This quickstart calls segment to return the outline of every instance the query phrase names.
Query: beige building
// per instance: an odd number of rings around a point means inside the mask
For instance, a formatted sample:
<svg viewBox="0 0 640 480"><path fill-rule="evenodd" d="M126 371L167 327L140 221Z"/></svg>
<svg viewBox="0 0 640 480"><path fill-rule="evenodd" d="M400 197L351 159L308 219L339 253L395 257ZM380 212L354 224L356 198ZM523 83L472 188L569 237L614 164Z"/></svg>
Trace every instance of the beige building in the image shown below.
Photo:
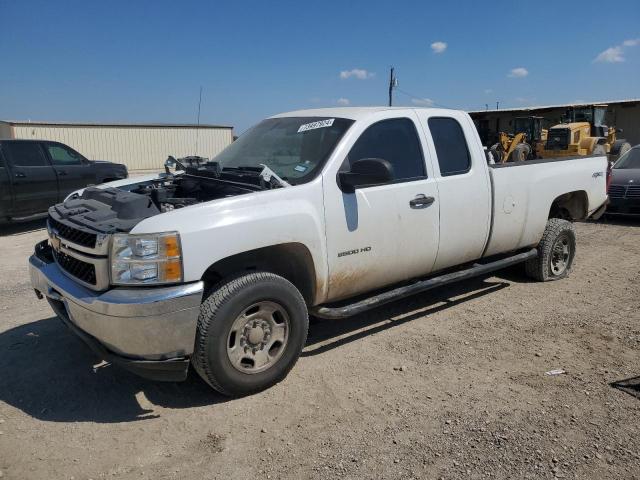
<svg viewBox="0 0 640 480"><path fill-rule="evenodd" d="M489 146L496 141L497 132L503 131L509 133L513 133L513 121L516 117L531 116L543 116L543 128L548 128L561 122L561 118L570 107L582 107L594 105L608 105L605 121L606 125L622 129L623 133L617 138L625 138L633 145L640 144L640 99L630 99L628 100L618 100L599 102L563 104L557 105L490 110L473 111L469 113L475 122L484 145Z"/></svg>
<svg viewBox="0 0 640 480"><path fill-rule="evenodd" d="M177 158L192 155L197 155L210 158L218 153L233 141L233 129L229 126L207 125L153 124L101 124L79 123L41 122L0 121L0 139L35 139L59 141L72 147L90 160L106 160L125 164L130 171L161 170L167 157L171 155Z"/></svg>

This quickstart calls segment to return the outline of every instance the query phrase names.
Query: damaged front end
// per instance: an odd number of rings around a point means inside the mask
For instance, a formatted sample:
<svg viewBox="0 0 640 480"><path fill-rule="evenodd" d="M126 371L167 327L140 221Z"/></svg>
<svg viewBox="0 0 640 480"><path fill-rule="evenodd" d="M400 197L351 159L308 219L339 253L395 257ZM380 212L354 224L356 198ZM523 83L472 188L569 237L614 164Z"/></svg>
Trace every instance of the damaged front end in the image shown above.
<svg viewBox="0 0 640 480"><path fill-rule="evenodd" d="M71 196L64 202L50 208L48 222L49 240L56 263L67 274L83 285L94 290L105 290L114 282L110 278L109 250L112 237L116 234L129 233L142 220L167 212L205 202L273 188L281 188L280 180L270 172L261 167L247 167L221 170L216 163L211 162L194 167L186 167L183 173L161 175L154 179L116 187L90 187L83 190L81 194Z"/></svg>

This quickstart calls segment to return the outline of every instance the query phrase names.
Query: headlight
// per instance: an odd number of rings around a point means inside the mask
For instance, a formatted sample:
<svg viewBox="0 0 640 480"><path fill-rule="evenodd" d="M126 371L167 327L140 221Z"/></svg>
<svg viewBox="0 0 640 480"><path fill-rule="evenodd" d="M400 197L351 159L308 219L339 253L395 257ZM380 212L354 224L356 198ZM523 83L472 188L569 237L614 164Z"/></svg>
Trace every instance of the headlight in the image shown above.
<svg viewBox="0 0 640 480"><path fill-rule="evenodd" d="M183 277L180 238L178 232L168 232L156 234L117 234L113 235L110 254L111 274L111 283L115 285L148 284L160 284L181 282Z"/></svg>

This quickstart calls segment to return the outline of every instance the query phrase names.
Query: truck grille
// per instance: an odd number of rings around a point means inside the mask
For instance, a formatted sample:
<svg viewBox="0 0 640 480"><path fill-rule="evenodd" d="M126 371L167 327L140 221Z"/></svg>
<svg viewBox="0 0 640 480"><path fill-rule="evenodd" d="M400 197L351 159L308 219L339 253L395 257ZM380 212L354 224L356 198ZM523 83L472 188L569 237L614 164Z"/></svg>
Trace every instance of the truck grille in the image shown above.
<svg viewBox="0 0 640 480"><path fill-rule="evenodd" d="M95 265L85 262L59 251L53 250L54 257L58 265L64 270L71 275L82 281L91 285L96 285L96 274Z"/></svg>
<svg viewBox="0 0 640 480"><path fill-rule="evenodd" d="M570 130L562 128L563 129L551 129L548 131L547 140L545 148L547 150L567 150L569 145Z"/></svg>
<svg viewBox="0 0 640 480"><path fill-rule="evenodd" d="M92 233L85 232L62 223L56 220L49 214L48 222L50 227L57 231L58 236L70 242L89 248L95 248L96 244L97 235Z"/></svg>

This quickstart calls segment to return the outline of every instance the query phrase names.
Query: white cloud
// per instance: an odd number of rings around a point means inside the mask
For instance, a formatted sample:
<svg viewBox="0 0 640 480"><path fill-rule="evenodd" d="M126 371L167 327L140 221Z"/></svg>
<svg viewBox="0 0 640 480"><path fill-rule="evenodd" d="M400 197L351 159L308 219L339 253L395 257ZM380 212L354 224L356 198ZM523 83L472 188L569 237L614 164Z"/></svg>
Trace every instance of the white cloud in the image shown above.
<svg viewBox="0 0 640 480"><path fill-rule="evenodd" d="M629 39L625 40L622 44L610 47L600 53L596 57L593 61L594 63L598 62L605 63L620 63L625 61L624 53L624 49L634 47L640 45L640 37L635 39Z"/></svg>
<svg viewBox="0 0 640 480"><path fill-rule="evenodd" d="M372 78L375 74L364 69L355 68L355 69L340 71L340 79L348 79L352 77L361 80Z"/></svg>
<svg viewBox="0 0 640 480"><path fill-rule="evenodd" d="M516 78L521 78L526 77L529 73L527 69L523 67L518 67L510 70L510 72L507 77Z"/></svg>
<svg viewBox="0 0 640 480"><path fill-rule="evenodd" d="M485 94L489 94L493 93L493 90L491 89L485 89L484 92Z"/></svg>
<svg viewBox="0 0 640 480"><path fill-rule="evenodd" d="M343 106L349 106L350 104L350 100L346 98L340 98L336 100L336 102L337 104Z"/></svg>
<svg viewBox="0 0 640 480"><path fill-rule="evenodd" d="M432 49L434 53L439 54L444 52L447 48L447 43L441 41L437 41L431 44L431 49Z"/></svg>
<svg viewBox="0 0 640 480"><path fill-rule="evenodd" d="M419 98L414 98L411 100L414 105L425 107L429 107L433 106L434 102L434 101L428 98L423 98L417 99Z"/></svg>
<svg viewBox="0 0 640 480"><path fill-rule="evenodd" d="M625 61L623 54L623 50L622 46L615 46L607 49L600 53L594 60L594 62L619 63Z"/></svg>

